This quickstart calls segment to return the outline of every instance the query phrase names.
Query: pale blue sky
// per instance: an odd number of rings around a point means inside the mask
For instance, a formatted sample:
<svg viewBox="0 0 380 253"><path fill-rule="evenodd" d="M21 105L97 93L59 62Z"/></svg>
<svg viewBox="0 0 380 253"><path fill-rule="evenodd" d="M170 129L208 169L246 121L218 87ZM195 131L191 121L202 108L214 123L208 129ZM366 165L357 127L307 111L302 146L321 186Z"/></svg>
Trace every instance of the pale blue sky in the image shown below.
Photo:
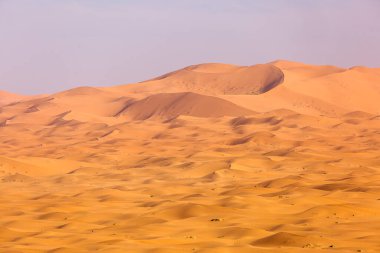
<svg viewBox="0 0 380 253"><path fill-rule="evenodd" d="M103 86L141 81L188 65L207 62L220 62L247 65L267 62L278 59L285 59L315 64L329 64L347 67L355 65L380 66L380 1L374 0L162 0L0 0L0 89L25 94L49 93L77 86L88 85Z"/></svg>

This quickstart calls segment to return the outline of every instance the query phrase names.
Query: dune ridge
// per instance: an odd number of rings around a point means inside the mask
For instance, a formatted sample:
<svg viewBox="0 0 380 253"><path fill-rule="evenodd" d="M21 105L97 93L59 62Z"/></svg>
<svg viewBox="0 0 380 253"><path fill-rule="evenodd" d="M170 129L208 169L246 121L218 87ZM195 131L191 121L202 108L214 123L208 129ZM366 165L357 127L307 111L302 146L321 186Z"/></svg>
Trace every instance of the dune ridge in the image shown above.
<svg viewBox="0 0 380 253"><path fill-rule="evenodd" d="M138 84L109 87L81 87L43 96L21 98L0 106L0 252L63 252L134 252L139 253L166 252L243 252L256 253L361 252L380 253L380 186L380 124L378 92L378 70L361 67L346 69L330 66L316 66L284 61L278 61L258 66L244 67L225 64L206 64L196 65Z"/></svg>
<svg viewBox="0 0 380 253"><path fill-rule="evenodd" d="M316 115L337 116L354 111L364 111L375 114L380 113L377 103L380 96L379 86L380 80L379 70L377 68L355 67L347 69L328 65L319 66L281 60L268 63L249 66L241 66L215 63L194 65L158 77L141 83L113 87L108 90L125 94L130 97L141 98L158 93L165 93L192 92L219 97L251 110L263 112L279 109L287 109L306 114Z"/></svg>
<svg viewBox="0 0 380 253"><path fill-rule="evenodd" d="M209 63L190 66L132 86L124 87L132 93L137 93L141 92L148 93L171 92L192 92L211 95L229 95L260 94L266 92L282 83L284 77L282 71L278 68L269 64L261 64L250 66L240 66L216 63Z"/></svg>

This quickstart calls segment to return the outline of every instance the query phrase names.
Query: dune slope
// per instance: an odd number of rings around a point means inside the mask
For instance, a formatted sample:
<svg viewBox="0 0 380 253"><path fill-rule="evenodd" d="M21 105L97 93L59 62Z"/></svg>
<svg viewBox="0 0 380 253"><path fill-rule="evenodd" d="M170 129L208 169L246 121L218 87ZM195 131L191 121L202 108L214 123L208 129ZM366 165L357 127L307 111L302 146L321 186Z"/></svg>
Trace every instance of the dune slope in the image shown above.
<svg viewBox="0 0 380 253"><path fill-rule="evenodd" d="M221 64L205 64L190 66L164 75L159 77L139 84L126 87L130 92L136 93L140 92L149 93L176 92L194 92L209 95L220 95L231 94L229 95L260 94L266 92L281 84L284 77L282 71L278 68L269 64L262 64L244 67L240 66Z"/></svg>
<svg viewBox="0 0 380 253"><path fill-rule="evenodd" d="M315 66L277 60L270 64L246 67L223 64L205 64L192 66L143 83L104 88L81 87L50 95L28 98L0 105L0 252L40 253L99 252L115 253L122 252L151 253L187 252L274 253L325 253L380 252L380 186L380 125L378 87L378 70L359 67L344 69L331 66Z"/></svg>
<svg viewBox="0 0 380 253"><path fill-rule="evenodd" d="M210 117L233 116L240 116L252 114L252 111L238 106L228 101L219 98L188 92L183 93L164 93L153 95L138 101L130 103L118 114L120 115L127 116L133 120L143 120L151 118L156 118L171 119L181 115L185 115L197 117Z"/></svg>
<svg viewBox="0 0 380 253"><path fill-rule="evenodd" d="M375 114L379 114L380 110L377 102L380 98L380 72L377 68L355 67L347 69L331 66L321 66L285 61L276 61L266 64L247 66L240 66L224 64L203 64L190 66L141 83L108 88L110 90L140 99L153 94L162 93L194 92L206 95L217 96L251 110L264 112L283 108L306 114L334 116L342 115L351 111L364 111Z"/></svg>
<svg viewBox="0 0 380 253"><path fill-rule="evenodd" d="M3 91L0 90L0 106L11 103L21 100L24 98L26 97L24 96L23 96L7 92Z"/></svg>

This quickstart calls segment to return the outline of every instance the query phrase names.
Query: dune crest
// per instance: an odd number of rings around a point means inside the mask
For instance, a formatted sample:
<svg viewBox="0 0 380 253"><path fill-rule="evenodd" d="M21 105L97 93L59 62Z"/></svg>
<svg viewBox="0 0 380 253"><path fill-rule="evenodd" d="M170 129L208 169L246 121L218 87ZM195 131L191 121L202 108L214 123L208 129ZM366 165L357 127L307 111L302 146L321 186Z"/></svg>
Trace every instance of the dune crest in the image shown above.
<svg viewBox="0 0 380 253"><path fill-rule="evenodd" d="M132 92L158 93L167 92L193 92L208 95L255 95L267 92L282 83L284 77L282 71L278 68L269 64L262 64L250 66L240 66L212 63L214 64L203 64L190 66L138 84L124 88Z"/></svg>
<svg viewBox="0 0 380 253"><path fill-rule="evenodd" d="M246 67L224 64L203 64L191 66L142 83L103 88L80 87L48 95L20 99L16 96L13 101L0 106L0 252L107 252L165 253L169 252L292 253L324 252L331 253L363 252L380 253L380 187L380 156L379 77L377 69L359 67L344 69L331 66L315 66L278 60L273 63Z"/></svg>
<svg viewBox="0 0 380 253"><path fill-rule="evenodd" d="M314 115L339 116L354 111L362 111L374 114L380 114L380 110L376 103L380 98L380 90L379 86L380 80L379 70L375 68L355 67L347 69L328 65L321 66L281 60L265 64L261 64L250 66L241 66L217 63L193 65L158 77L141 83L117 86L105 89L130 97L141 99L157 93L195 92L203 95L216 96L224 99L250 110L264 112L279 109L287 109L305 114Z"/></svg>

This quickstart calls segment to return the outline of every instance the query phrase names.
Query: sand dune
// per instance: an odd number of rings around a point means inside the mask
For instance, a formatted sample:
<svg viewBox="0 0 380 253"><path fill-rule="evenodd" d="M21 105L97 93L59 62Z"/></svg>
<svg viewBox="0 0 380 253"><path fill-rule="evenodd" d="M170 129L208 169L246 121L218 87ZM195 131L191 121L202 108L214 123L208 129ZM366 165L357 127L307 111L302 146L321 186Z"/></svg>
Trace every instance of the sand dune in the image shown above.
<svg viewBox="0 0 380 253"><path fill-rule="evenodd" d="M240 66L212 63L214 64L205 64L190 66L164 75L148 81L133 85L122 87L127 91L133 93L152 93L175 92L192 92L210 95L223 95L232 94L230 95L259 94L264 93L281 84L284 77L282 71L278 68L269 64L264 64L249 66Z"/></svg>
<svg viewBox="0 0 380 253"><path fill-rule="evenodd" d="M173 252L177 251L216 252L314 252L378 252L379 246L376 237L379 227L378 183L380 158L377 151L380 140L377 136L380 122L369 115L354 113L341 118L305 116L287 110L241 117L203 118L180 116L169 122L155 121L131 121L113 125L85 123L68 126L64 124L34 126L19 128L11 124L0 129L2 157L0 161L2 200L1 205L3 234L1 247L3 251L36 252L40 251L55 252L87 251L120 252L131 249L135 252ZM360 120L359 124L349 124L343 128L335 127L349 117ZM306 132L299 129L307 127L314 127Z"/></svg>
<svg viewBox="0 0 380 253"><path fill-rule="evenodd" d="M0 90L0 106L7 104L8 104L19 101L25 98L25 96L23 96L7 92Z"/></svg>
<svg viewBox="0 0 380 253"><path fill-rule="evenodd" d="M161 81L161 85L172 88L173 83L179 86L178 89L217 95L224 95L228 94L233 95L256 94L265 93L283 82L283 74L280 69L268 64L264 64L245 67L241 67L215 63L213 64L204 64L191 66L165 75L152 80L153 81Z"/></svg>
<svg viewBox="0 0 380 253"><path fill-rule="evenodd" d="M250 67L224 64L203 64L190 66L138 84L124 85L106 89L123 94L128 97L142 98L157 93L164 93L193 92L205 95L218 96L250 110L264 112L284 108L305 114L335 116L344 114L353 111L364 111L376 114L380 113L377 103L380 96L379 85L380 79L379 70L375 68L357 67L346 69L333 66L319 66L281 60L265 64L249 66Z"/></svg>
<svg viewBox="0 0 380 253"><path fill-rule="evenodd" d="M284 61L280 61L272 63L283 71L285 77L282 84L266 93L258 96L227 96L223 98L247 108L256 108L256 111L260 111L264 112L281 108L293 110L305 114L335 116L344 114L353 111L364 111L376 114L380 113L377 101L380 96L380 92L379 88L380 78L377 69L365 68L365 71L360 71L355 68L347 69L343 69L332 66L316 66Z"/></svg>
<svg viewBox="0 0 380 253"><path fill-rule="evenodd" d="M198 117L211 117L234 116L239 116L252 114L252 111L238 106L228 101L219 98L188 92L183 93L164 93L153 95L141 100L128 104L118 115L126 116L133 120L143 120L153 118L172 119L181 115L184 115Z"/></svg>
<svg viewBox="0 0 380 253"><path fill-rule="evenodd" d="M331 66L315 66L278 60L269 64L247 67L224 64L204 64L192 66L143 83L104 88L81 87L49 95L18 99L0 105L0 252L143 252L245 252L249 253L328 252L380 252L380 187L380 136L378 69L359 67L344 69Z"/></svg>
<svg viewBox="0 0 380 253"><path fill-rule="evenodd" d="M279 67L285 72L286 80L283 86L298 94L309 96L344 109L351 111L359 110L377 114L380 113L379 108L376 104L380 95L380 76L378 70L373 68L357 67L346 69L339 68L332 66L316 66L299 64L300 66L294 67L292 63L277 62L273 64Z"/></svg>

